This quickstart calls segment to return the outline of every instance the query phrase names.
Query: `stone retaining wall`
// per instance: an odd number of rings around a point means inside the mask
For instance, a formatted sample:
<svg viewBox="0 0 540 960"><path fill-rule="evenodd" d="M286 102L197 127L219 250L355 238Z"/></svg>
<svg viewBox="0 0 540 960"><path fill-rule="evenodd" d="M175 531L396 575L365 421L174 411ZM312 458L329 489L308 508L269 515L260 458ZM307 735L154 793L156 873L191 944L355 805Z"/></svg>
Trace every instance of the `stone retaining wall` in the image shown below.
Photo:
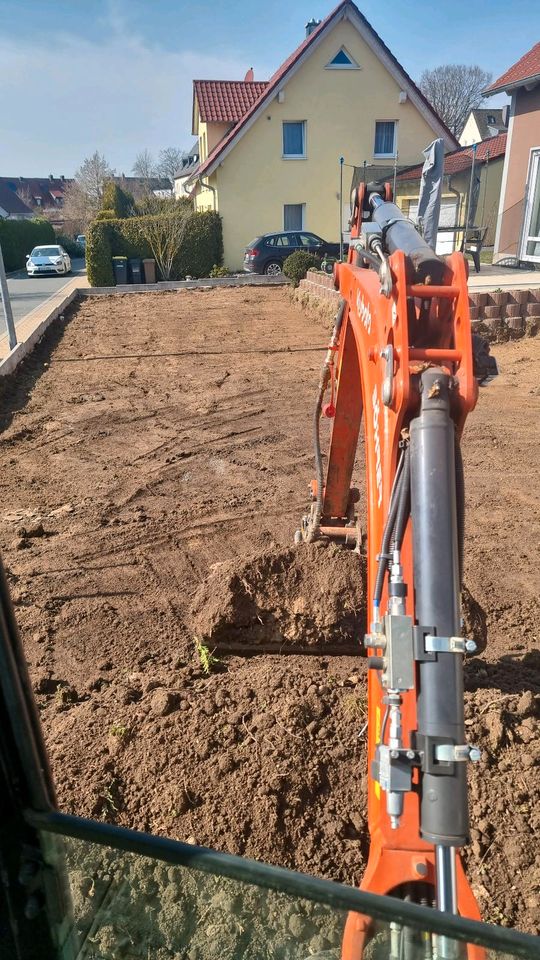
<svg viewBox="0 0 540 960"><path fill-rule="evenodd" d="M481 334L491 341L514 339L524 336L536 336L540 329L540 288L526 289L495 290L488 292L471 292L469 299L471 320L473 331ZM335 290L333 276L310 270L305 279L300 282L297 293L302 300L304 295L315 298L320 301L335 304L339 301L339 292Z"/></svg>
<svg viewBox="0 0 540 960"><path fill-rule="evenodd" d="M526 289L495 290L488 292L472 292L469 299L472 327L474 332L479 332L493 341L515 339L525 335L534 336L540 331L540 288Z"/></svg>

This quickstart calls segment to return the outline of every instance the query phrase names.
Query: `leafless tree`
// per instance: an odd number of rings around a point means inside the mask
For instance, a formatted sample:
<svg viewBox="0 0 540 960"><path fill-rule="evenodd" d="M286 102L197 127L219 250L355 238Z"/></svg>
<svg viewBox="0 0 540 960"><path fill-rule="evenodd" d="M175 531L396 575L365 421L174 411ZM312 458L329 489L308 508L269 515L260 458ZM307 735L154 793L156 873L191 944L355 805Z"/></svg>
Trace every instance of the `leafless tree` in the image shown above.
<svg viewBox="0 0 540 960"><path fill-rule="evenodd" d="M169 147L160 151L158 165L157 169L160 176L169 180L172 189L174 186L174 178L181 166L182 154L181 150L173 147Z"/></svg>
<svg viewBox="0 0 540 960"><path fill-rule="evenodd" d="M187 220L187 212L185 206L178 204L173 212L147 216L140 222L140 233L148 243L162 276L165 280L169 280L175 258L182 244L185 235Z"/></svg>
<svg viewBox="0 0 540 960"><path fill-rule="evenodd" d="M99 205L92 201L77 182L75 180L67 185L64 192L63 212L64 224L64 231L67 235L74 236L85 233L88 225L97 212Z"/></svg>
<svg viewBox="0 0 540 960"><path fill-rule="evenodd" d="M90 204L94 204L98 209L101 202L104 184L114 176L115 172L109 165L104 157L97 150L92 156L85 159L80 167L75 174L75 181L86 196Z"/></svg>
<svg viewBox="0 0 540 960"><path fill-rule="evenodd" d="M65 222L65 231L70 234L85 233L87 226L100 209L104 185L114 174L105 158L96 151L92 156L85 159L75 174L74 180L67 186L64 192L63 214Z"/></svg>
<svg viewBox="0 0 540 960"><path fill-rule="evenodd" d="M484 98L482 92L491 80L492 74L483 70L478 66L470 66L459 64L448 64L424 71L420 78L419 87L443 121L456 136L461 133L471 109L479 107Z"/></svg>
<svg viewBox="0 0 540 960"><path fill-rule="evenodd" d="M157 176L157 168L153 157L148 149L145 149L138 154L137 155L132 170L133 175L145 179L149 179Z"/></svg>

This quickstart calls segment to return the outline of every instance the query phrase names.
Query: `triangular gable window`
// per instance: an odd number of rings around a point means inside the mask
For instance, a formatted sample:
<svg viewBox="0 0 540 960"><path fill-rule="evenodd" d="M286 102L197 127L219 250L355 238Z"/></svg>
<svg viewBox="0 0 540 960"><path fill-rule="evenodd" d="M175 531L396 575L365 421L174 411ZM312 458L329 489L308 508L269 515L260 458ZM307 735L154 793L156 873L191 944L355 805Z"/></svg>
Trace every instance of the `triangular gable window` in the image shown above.
<svg viewBox="0 0 540 960"><path fill-rule="evenodd" d="M327 65L327 69L359 69L359 65L348 52L345 47L341 47L339 51L335 55L331 61Z"/></svg>

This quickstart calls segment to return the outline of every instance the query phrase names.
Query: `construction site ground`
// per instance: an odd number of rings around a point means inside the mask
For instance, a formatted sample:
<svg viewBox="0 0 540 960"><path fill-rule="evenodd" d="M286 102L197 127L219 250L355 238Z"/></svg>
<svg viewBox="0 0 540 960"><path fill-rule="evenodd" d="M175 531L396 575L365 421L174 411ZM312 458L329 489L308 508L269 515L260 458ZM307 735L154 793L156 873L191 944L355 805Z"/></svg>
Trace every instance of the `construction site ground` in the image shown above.
<svg viewBox="0 0 540 960"><path fill-rule="evenodd" d="M366 861L365 660L353 652L363 629L362 561L354 554L324 545L293 548L293 535L305 506L312 472L312 414L328 324L300 309L284 289L222 289L86 300L73 307L1 389L0 540L62 810L210 846L349 883L359 882ZM467 426L463 445L467 482L466 615L489 632L486 652L466 662L466 720L469 739L482 748L482 760L471 769L472 842L467 850L468 872L486 920L540 933L540 657L539 642L540 340L526 339L494 347L501 376L483 391Z"/></svg>

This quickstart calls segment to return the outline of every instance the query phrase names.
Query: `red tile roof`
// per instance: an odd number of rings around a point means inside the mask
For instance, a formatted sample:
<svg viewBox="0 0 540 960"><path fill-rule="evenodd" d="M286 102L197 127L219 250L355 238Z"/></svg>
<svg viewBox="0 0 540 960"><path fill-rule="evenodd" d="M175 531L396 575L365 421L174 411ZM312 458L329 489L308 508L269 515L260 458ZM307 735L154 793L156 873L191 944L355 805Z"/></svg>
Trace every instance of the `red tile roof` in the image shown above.
<svg viewBox="0 0 540 960"><path fill-rule="evenodd" d="M504 155L506 149L507 133L505 132L480 142L476 147L476 163L484 163L487 159L492 160ZM449 175L461 172L472 166L473 150L472 146L467 146L446 155L444 163L444 174ZM405 170L397 176L398 182L421 179L423 164Z"/></svg>
<svg viewBox="0 0 540 960"><path fill-rule="evenodd" d="M194 80L194 92L198 103L200 119L204 122L237 122L242 119L253 104L265 90L269 84L265 81L228 81Z"/></svg>
<svg viewBox="0 0 540 960"><path fill-rule="evenodd" d="M523 85L529 80L538 77L540 80L540 42L538 42L499 78L486 89L485 93L493 94L502 90Z"/></svg>
<svg viewBox="0 0 540 960"><path fill-rule="evenodd" d="M199 166L198 177L202 176L214 163L230 142L239 132L269 95L275 92L289 71L297 62L309 47L340 12L349 6L360 19L366 29L383 49L385 54L389 57L402 74L404 78L445 132L449 141L456 143L456 138L437 115L433 108L373 28L354 3L349 0L342 0L331 13L314 29L284 62L273 75L263 90L234 128L219 142L204 162Z"/></svg>

